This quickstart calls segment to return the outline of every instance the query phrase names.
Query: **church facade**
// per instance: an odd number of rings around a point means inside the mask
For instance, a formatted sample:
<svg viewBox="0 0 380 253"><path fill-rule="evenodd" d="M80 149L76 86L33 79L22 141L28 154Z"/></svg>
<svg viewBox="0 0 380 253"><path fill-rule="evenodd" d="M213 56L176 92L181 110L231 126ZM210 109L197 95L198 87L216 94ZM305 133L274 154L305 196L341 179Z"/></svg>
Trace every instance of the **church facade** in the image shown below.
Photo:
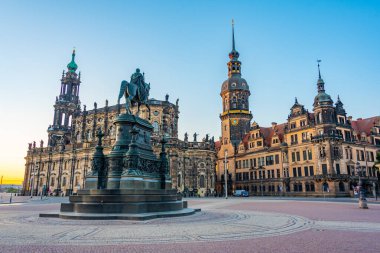
<svg viewBox="0 0 380 253"><path fill-rule="evenodd" d="M79 92L81 81L80 72L76 73L78 67L75 61L75 51L73 51L71 62L67 66L67 72L62 73L60 93L56 98L54 109L53 124L48 127L48 142L45 147L42 140L37 146L35 142L29 144L27 152L23 188L23 193L33 195L47 194L56 195L67 195L84 188L86 176L91 169L92 154L94 153L96 144L96 132L100 128L105 135L103 141L105 156L109 153L114 142L116 130L113 123L114 119L121 113L125 112L125 107L119 103L115 105L109 105L106 99L104 107L99 107L95 102L93 109L87 110L86 106L81 107ZM196 140L198 135L194 134L194 139L189 141L187 133L184 140L178 139L179 100L174 104L169 101L169 97L167 94L164 101L149 98L149 104L151 111L151 116L149 120L148 110L141 106L139 116L150 121L155 130L152 139L154 151L158 156L161 147L160 140L164 135L168 142L166 145L168 156L173 187L186 196L204 195L210 195L214 193L216 182L215 168L216 160L214 141L207 136L201 140ZM133 107L131 112L136 113L137 108Z"/></svg>
<svg viewBox="0 0 380 253"><path fill-rule="evenodd" d="M372 192L378 181L378 171L375 166L376 153L380 151L380 116L364 119L354 120L347 115L339 95L335 104L325 89L325 83L321 76L318 63L319 75L316 84L316 95L311 113L296 98L285 123L280 124L274 123L269 127L261 127L256 121L251 122L252 116L249 106L248 99L251 93L247 81L242 78L239 54L235 48L234 30L233 32L232 50L229 54L228 71L228 78L222 85L220 95L222 99L221 128L221 139L216 144L218 156L217 165L218 192L225 192L225 175L227 179L227 190L230 195L236 190L243 189L249 191L250 195L295 196L347 196L352 195L361 175L365 180L365 186L368 191Z"/></svg>

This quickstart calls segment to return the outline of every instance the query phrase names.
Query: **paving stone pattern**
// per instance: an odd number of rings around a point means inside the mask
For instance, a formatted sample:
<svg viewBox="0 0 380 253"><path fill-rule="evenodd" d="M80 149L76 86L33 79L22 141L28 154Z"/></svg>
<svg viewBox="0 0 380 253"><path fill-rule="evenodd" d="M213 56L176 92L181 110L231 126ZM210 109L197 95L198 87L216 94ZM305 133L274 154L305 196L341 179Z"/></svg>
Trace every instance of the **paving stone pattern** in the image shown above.
<svg viewBox="0 0 380 253"><path fill-rule="evenodd" d="M109 245L113 247L134 246L143 251L142 244L146 249L150 245L163 245L156 248L167 249L171 245L178 249L179 245L184 243L194 247L208 243L222 243L231 242L232 244L247 243L247 240L275 240L284 236L297 238L302 241L303 234L317 233L321 231L331 231L338 238L339 234L352 232L356 238L368 237L368 233L379 238L380 234L380 205L370 205L370 210L360 210L352 203L314 202L301 201L244 199L194 199L189 201L189 205L195 208L202 208L202 211L191 216L156 219L146 221L106 220L68 220L53 218L38 218L38 212L56 211L59 207L59 202L67 200L63 199L50 198L45 200L33 200L23 204L5 205L0 205L0 249L8 249L3 252L25 252L25 246L30 245L30 252L47 251L52 246L60 248L64 252L72 251L71 246L80 246L87 247L100 246L97 250L103 249L107 252L104 246ZM338 215L346 210L350 211L343 217L371 214L377 222L359 221L328 219L334 211ZM371 252L371 245L366 245L367 249ZM79 250L85 252L86 247ZM209 248L210 252L216 250Z"/></svg>

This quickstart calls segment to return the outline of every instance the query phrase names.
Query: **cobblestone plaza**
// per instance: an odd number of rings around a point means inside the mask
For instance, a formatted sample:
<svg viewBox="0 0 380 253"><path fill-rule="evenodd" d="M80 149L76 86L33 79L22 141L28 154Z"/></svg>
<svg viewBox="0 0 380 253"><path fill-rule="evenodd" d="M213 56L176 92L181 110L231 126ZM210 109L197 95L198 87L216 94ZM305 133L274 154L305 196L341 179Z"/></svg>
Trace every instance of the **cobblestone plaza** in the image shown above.
<svg viewBox="0 0 380 253"><path fill-rule="evenodd" d="M369 210L358 209L355 199L311 199L301 198L297 199L287 198L233 198L227 199L215 198L189 199L189 204L197 209L201 207L202 211L190 216L144 221L93 221L83 220L79 221L50 218L39 218L38 214L42 212L57 211L61 202L68 202L67 198L52 198L42 199L36 197L32 199L24 199L25 202L10 204L1 204L0 209L1 225L0 252L198 252L305 252L305 248L310 252L361 252L364 248L366 252L378 252L380 243L377 239L380 235L380 204L374 200L369 200Z"/></svg>

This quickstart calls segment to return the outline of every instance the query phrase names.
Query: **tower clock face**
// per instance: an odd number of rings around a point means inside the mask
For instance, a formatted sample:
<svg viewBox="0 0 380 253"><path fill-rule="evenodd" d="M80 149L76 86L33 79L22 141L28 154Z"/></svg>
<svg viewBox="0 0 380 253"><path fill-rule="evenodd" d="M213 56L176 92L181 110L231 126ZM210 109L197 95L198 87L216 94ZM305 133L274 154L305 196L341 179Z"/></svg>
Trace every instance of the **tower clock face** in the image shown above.
<svg viewBox="0 0 380 253"><path fill-rule="evenodd" d="M232 125L234 126L238 125L239 122L238 119L232 119L231 122Z"/></svg>

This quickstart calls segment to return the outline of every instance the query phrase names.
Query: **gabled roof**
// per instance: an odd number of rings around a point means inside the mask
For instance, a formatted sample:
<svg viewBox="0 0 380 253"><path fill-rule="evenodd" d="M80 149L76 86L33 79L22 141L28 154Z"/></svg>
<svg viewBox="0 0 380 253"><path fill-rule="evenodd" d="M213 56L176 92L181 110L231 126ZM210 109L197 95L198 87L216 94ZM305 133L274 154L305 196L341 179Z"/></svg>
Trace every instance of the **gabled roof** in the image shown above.
<svg viewBox="0 0 380 253"><path fill-rule="evenodd" d="M260 132L262 135L266 146L270 147L272 143L272 139L276 132L280 142L283 142L284 131L285 125L288 123L284 123L282 124L277 124L274 128L270 127L260 127ZM250 135L250 133L247 133L244 137L242 141L245 147L247 148Z"/></svg>
<svg viewBox="0 0 380 253"><path fill-rule="evenodd" d="M356 120L352 120L351 123L352 128L358 133L356 134L360 134L364 132L367 136L371 134L371 129L375 124L376 122L380 121L380 116L376 116L374 117L373 117L365 119L360 118Z"/></svg>

